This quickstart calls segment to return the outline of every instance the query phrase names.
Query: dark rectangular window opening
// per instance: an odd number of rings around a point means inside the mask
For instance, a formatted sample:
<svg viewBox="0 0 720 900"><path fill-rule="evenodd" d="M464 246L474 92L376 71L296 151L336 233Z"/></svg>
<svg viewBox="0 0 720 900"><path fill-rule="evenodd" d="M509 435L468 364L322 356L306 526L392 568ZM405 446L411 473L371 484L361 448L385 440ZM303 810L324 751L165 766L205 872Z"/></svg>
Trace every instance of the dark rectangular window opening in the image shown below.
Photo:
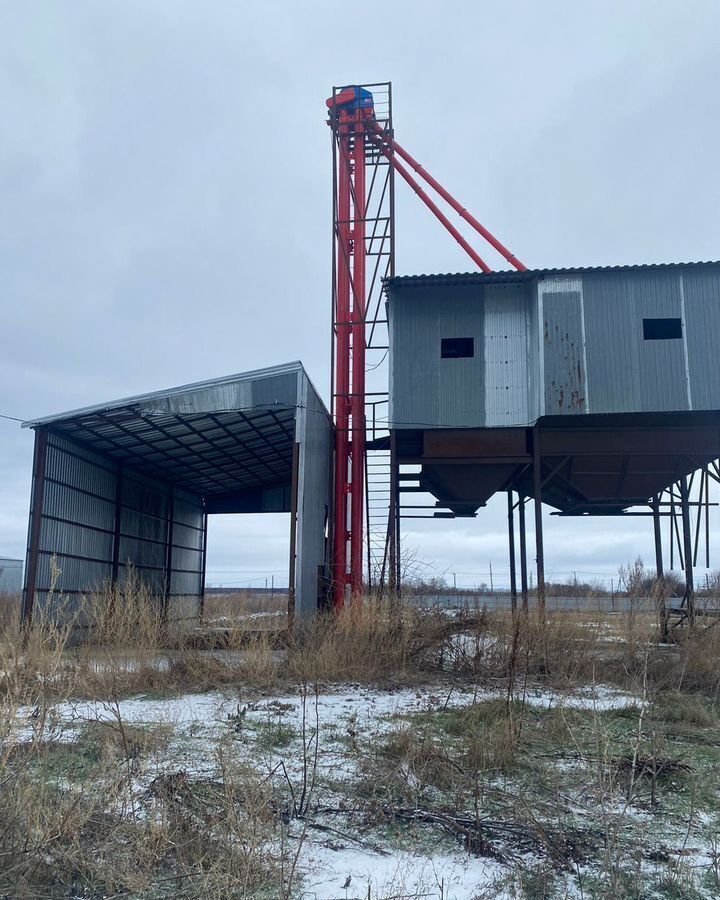
<svg viewBox="0 0 720 900"><path fill-rule="evenodd" d="M441 358L469 358L474 357L474 338L451 338L441 339Z"/></svg>
<svg viewBox="0 0 720 900"><path fill-rule="evenodd" d="M682 339L682 325L681 318L643 318L643 334L644 340L661 340Z"/></svg>

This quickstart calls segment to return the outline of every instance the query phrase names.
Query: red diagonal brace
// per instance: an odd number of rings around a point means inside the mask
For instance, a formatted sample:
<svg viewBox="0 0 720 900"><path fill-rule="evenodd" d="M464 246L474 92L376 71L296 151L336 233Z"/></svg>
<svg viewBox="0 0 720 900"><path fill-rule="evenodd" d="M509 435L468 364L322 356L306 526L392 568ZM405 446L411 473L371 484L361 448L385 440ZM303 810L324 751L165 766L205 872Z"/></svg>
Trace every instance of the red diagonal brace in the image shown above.
<svg viewBox="0 0 720 900"><path fill-rule="evenodd" d="M513 266L520 271L526 271L527 267L470 213L435 179L431 176L429 172L400 145L391 137L384 132L377 123L374 123L377 134L392 147L393 151L403 158L441 197Z"/></svg>
<svg viewBox="0 0 720 900"><path fill-rule="evenodd" d="M492 270L452 224L428 195L417 183L408 171L395 157L384 143L376 142L378 149L385 155L396 170L405 180L425 204L479 267L484 272L488 273Z"/></svg>

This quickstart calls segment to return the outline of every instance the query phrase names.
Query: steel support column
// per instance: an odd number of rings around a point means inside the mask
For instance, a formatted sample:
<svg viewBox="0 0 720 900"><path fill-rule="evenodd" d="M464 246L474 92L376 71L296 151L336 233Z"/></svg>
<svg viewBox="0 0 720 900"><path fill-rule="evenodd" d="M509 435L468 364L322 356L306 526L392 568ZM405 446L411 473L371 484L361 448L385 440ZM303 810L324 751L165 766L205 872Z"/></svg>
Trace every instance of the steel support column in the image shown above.
<svg viewBox="0 0 720 900"><path fill-rule="evenodd" d="M651 504L653 519L654 540L656 564L656 577L660 580L664 578L661 526L659 504L660 500L660 496L654 496Z"/></svg>
<svg viewBox="0 0 720 900"><path fill-rule="evenodd" d="M538 606L543 612L545 605L545 583L542 508L542 471L540 437L540 429L536 426L533 430L532 440L533 450L533 472L536 554L537 576L537 596Z"/></svg>
<svg viewBox="0 0 720 900"><path fill-rule="evenodd" d="M520 551L521 581L521 587L522 607L526 612L528 608L528 579L527 556L526 527L526 512L525 508L526 500L525 496L519 492L518 499Z"/></svg>
<svg viewBox="0 0 720 900"><path fill-rule="evenodd" d="M204 613L206 586L206 573L207 551L208 513L204 511L203 518L202 551L202 563L200 589L200 600L199 617L202 622L204 617Z"/></svg>
<svg viewBox="0 0 720 900"><path fill-rule="evenodd" d="M509 548L510 582L511 606L514 612L517 607L516 560L515 547L514 505L513 496L513 492L510 488L507 493L508 511L508 528Z"/></svg>
<svg viewBox="0 0 720 900"><path fill-rule="evenodd" d="M390 432L390 494L387 543L388 553L388 581L391 600L396 597L399 589L398 568L398 561L397 524L399 520L398 509L399 485L399 474L397 460L397 442L395 430Z"/></svg>
<svg viewBox="0 0 720 900"><path fill-rule="evenodd" d="M32 491L32 513L29 534L29 550L22 613L23 626L31 626L36 591L39 548L44 497L47 454L47 440L48 436L47 427L43 426L36 429L35 436L33 464Z"/></svg>
<svg viewBox="0 0 720 900"><path fill-rule="evenodd" d="M296 441L293 446L291 493L290 536L289 565L288 592L288 629L291 633L294 628L296 609L296 565L297 543L298 498L299 484L299 466L300 444Z"/></svg>
<svg viewBox="0 0 720 900"><path fill-rule="evenodd" d="M685 596L685 603L688 618L691 624L695 621L695 604L692 547L692 540L689 509L689 491L688 478L684 477L680 480L681 510L683 533L683 553L686 585Z"/></svg>
<svg viewBox="0 0 720 900"><path fill-rule="evenodd" d="M162 601L162 620L164 624L168 622L168 614L172 583L173 548L174 534L173 536L174 514L174 497L175 489L173 484L169 485L168 502L168 511L166 537L166 554L165 577L165 586Z"/></svg>
<svg viewBox="0 0 720 900"><path fill-rule="evenodd" d="M339 609L344 605L348 572L348 531L350 427L350 343L351 339L350 304L350 237L349 233L350 209L350 162L345 139L338 139L338 196L336 217L337 267L335 301L335 327L336 341L335 364L335 422L336 432L334 478L333 581L335 607Z"/></svg>
<svg viewBox="0 0 720 900"><path fill-rule="evenodd" d="M115 477L116 481L115 488L115 501L114 518L111 583L114 587L118 582L119 578L120 552L120 538L122 514L122 486L123 472L122 465L118 463L116 469Z"/></svg>
<svg viewBox="0 0 720 900"><path fill-rule="evenodd" d="M366 262L365 217L366 193L365 138L362 121L355 125L353 156L354 191L352 243L353 253L352 304L352 386L351 409L352 424L351 437L351 472L350 584L352 597L361 596L363 587L364 487L366 454L365 383L366 338L365 334L366 300Z"/></svg>

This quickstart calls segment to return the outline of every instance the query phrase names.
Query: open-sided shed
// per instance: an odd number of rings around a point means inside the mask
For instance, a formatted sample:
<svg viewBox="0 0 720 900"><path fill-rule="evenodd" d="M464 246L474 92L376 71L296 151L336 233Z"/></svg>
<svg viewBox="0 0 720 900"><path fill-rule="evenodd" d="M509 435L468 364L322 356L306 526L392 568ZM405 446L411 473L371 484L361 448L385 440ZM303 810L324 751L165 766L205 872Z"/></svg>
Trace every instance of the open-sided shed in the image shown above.
<svg viewBox="0 0 720 900"><path fill-rule="evenodd" d="M288 364L122 399L23 423L36 431L23 607L25 621L47 604L51 584L51 558L56 557L60 574L56 587L66 604L107 584L122 582L131 566L154 593L163 597L168 619L192 618L201 612L205 581L207 516L214 513L291 512L289 577L291 613L302 617L315 611L324 594L327 570L327 530L330 514L333 429L329 414L299 361Z"/></svg>

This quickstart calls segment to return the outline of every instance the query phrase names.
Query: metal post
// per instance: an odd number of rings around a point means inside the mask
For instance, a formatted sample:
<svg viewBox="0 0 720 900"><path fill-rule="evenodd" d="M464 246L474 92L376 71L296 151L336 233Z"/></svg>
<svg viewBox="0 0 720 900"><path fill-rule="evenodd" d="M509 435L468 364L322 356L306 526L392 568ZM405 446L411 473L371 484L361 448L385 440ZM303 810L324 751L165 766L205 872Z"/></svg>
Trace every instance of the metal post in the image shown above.
<svg viewBox="0 0 720 900"><path fill-rule="evenodd" d="M398 512L397 508L398 470L396 459L396 436L395 431L391 429L390 436L390 493L387 538L388 584L391 599L395 598L398 590L397 543L397 521Z"/></svg>
<svg viewBox="0 0 720 900"><path fill-rule="evenodd" d="M509 548L511 609L515 611L517 607L516 559L515 550L514 504L513 501L513 492L511 488L507 493L508 507L508 526Z"/></svg>
<svg viewBox="0 0 720 900"><path fill-rule="evenodd" d="M651 503L653 518L654 538L656 562L656 574L658 581L664 578L661 528L659 510L660 495L658 495L653 498Z"/></svg>
<svg viewBox="0 0 720 900"><path fill-rule="evenodd" d="M538 606L543 612L545 605L545 584L542 509L542 481L540 435L539 427L535 426L533 430L533 469L535 525L537 576L537 596Z"/></svg>
<svg viewBox="0 0 720 900"><path fill-rule="evenodd" d="M168 515L166 535L166 555L165 578L165 587L162 604L162 620L164 624L168 622L168 614L171 589L173 550L174 498L174 485L170 484L169 488L168 503Z"/></svg>
<svg viewBox="0 0 720 900"><path fill-rule="evenodd" d="M351 520L350 565L351 593L354 598L361 596L363 585L363 537L365 458L366 453L365 384L366 337L365 332L366 272L365 215L366 196L365 139L362 121L357 122L354 138L353 158L354 190L353 224L352 335L352 391L351 404L352 426L351 455Z"/></svg>
<svg viewBox="0 0 720 900"><path fill-rule="evenodd" d="M199 609L200 620L204 619L204 611L206 587L206 572L207 550L208 516L206 511L203 516L202 552L202 561L200 591L200 611Z"/></svg>
<svg viewBox="0 0 720 900"><path fill-rule="evenodd" d="M658 594L657 598L661 640L668 641L668 616L664 580L661 526L659 507L661 495L655 495L651 502L653 522L656 564L656 576L658 580Z"/></svg>
<svg viewBox="0 0 720 900"><path fill-rule="evenodd" d="M527 557L526 534L526 524L525 509L526 497L521 493L519 493L518 507L519 517L520 547L521 583L522 610L527 611L528 607L528 580Z"/></svg>
<svg viewBox="0 0 720 900"><path fill-rule="evenodd" d="M686 476L680 480L681 508L683 531L683 538L686 587L685 596L687 615L691 625L695 620L695 603L692 556L692 541L689 510L689 491L688 480Z"/></svg>
<svg viewBox="0 0 720 900"><path fill-rule="evenodd" d="M336 297L335 412L336 441L335 446L335 483L333 561L334 603L338 610L344 605L347 579L348 505L349 454L350 370L350 240L349 231L351 187L350 163L346 144L347 138L338 135L338 200L336 229L338 250L337 255Z"/></svg>
<svg viewBox="0 0 720 900"><path fill-rule="evenodd" d="M293 446L291 494L290 539L288 589L288 632L292 632L295 624L296 604L296 558L297 536L299 465L300 444L296 441Z"/></svg>
<svg viewBox="0 0 720 900"><path fill-rule="evenodd" d="M23 600L22 616L23 628L31 625L36 590L39 547L44 496L47 453L47 428L43 426L36 429L35 435L32 486L32 512L29 535L28 559Z"/></svg>
<svg viewBox="0 0 720 900"><path fill-rule="evenodd" d="M371 522L370 499L369 486L370 488L367 453L365 454L364 461L364 471L365 483L368 489L365 492L365 522L366 532L365 536L366 544L367 578L367 589L369 594L372 593L375 580L375 574L372 570ZM374 417L374 404L373 406L373 419Z"/></svg>
<svg viewBox="0 0 720 900"><path fill-rule="evenodd" d="M116 469L114 524L111 583L113 587L118 583L119 575L120 536L122 513L122 476L123 472L121 464L118 463Z"/></svg>

